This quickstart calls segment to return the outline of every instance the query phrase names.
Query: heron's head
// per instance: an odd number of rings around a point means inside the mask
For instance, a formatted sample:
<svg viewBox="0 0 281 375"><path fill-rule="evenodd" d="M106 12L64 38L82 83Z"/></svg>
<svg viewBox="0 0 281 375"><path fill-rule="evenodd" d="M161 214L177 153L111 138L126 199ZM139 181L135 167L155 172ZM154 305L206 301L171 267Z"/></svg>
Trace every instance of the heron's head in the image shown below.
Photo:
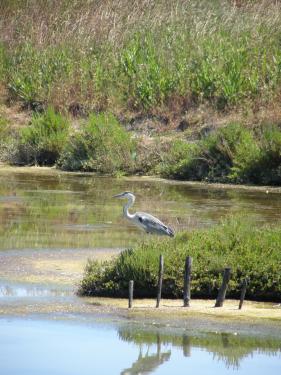
<svg viewBox="0 0 281 375"><path fill-rule="evenodd" d="M135 198L134 194L131 192L126 191L126 192L121 193L113 196L113 198L117 198L122 199L126 198L129 199L134 200Z"/></svg>

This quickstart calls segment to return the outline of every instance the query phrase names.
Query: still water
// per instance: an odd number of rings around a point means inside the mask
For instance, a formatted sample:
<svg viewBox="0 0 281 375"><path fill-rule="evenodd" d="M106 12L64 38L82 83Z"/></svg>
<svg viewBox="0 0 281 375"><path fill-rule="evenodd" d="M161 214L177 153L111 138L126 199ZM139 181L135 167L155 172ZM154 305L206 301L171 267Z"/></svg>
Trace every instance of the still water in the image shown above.
<svg viewBox="0 0 281 375"><path fill-rule="evenodd" d="M120 374L124 375L157 374L161 375L212 374L243 374L247 375L272 374L279 374L281 367L281 342L275 339L265 339L222 333L196 335L187 331L182 334L174 334L141 328L137 326L127 325L119 327L112 325L103 325L99 323L86 324L74 322L60 322L44 320L12 319L0 319L0 368L1 374L10 375L64 375L91 375L111 375Z"/></svg>
<svg viewBox="0 0 281 375"><path fill-rule="evenodd" d="M134 209L152 213L177 230L191 230L197 227L204 227L212 225L228 214L245 213L254 217L258 223L276 223L281 222L281 194L275 193L266 194L266 189L257 192L242 190L234 190L216 189L201 185L188 185L141 179L118 179L81 175L56 173L55 171L21 173L17 171L0 170L0 249L41 248L63 248L124 247L132 245L144 235L122 218L122 201L111 198L114 194L124 191L133 191L137 197Z"/></svg>
<svg viewBox="0 0 281 375"><path fill-rule="evenodd" d="M278 374L281 369L281 340L279 336L247 335L228 333L205 333L194 330L155 326L146 322L138 323L112 316L109 320L88 314L91 318L86 317L87 304L73 295L74 285L81 277L81 272L73 267L75 259L79 263L95 253L111 252L133 244L142 239L142 234L122 218L122 201L111 198L114 194L129 190L137 195L135 209L152 213L179 231L211 226L229 214L243 213L253 216L257 223L281 223L281 194L263 191L229 190L215 189L208 186L179 184L147 179L115 179L73 174L65 174L53 171L21 173L16 170L0 170L0 375L74 375L157 374L161 375L206 374Z"/></svg>

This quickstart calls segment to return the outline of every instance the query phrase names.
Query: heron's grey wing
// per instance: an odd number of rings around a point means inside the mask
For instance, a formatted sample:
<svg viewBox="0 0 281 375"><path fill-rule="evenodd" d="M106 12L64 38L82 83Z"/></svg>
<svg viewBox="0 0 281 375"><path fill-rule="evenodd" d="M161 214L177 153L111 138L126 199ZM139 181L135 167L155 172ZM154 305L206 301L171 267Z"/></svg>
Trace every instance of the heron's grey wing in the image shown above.
<svg viewBox="0 0 281 375"><path fill-rule="evenodd" d="M174 236L174 231L170 228L167 226L157 218L149 214L141 212L136 212L136 216L139 222L143 228L145 230L149 233L152 233L165 235Z"/></svg>

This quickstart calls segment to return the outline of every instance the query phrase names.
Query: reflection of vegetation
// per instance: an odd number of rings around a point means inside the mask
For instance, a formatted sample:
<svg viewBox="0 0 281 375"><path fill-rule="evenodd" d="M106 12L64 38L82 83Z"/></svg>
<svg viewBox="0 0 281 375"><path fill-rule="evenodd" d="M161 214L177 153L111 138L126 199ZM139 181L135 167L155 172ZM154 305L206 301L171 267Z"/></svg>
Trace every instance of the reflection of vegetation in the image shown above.
<svg viewBox="0 0 281 375"><path fill-rule="evenodd" d="M193 257L193 267L191 293L195 297L214 298L221 283L223 269L228 265L233 269L228 290L228 297L240 297L240 280L246 276L250 277L250 284L247 290L247 297L254 299L281 300L281 255L280 251L281 235L281 227L267 228L256 228L251 220L241 217L229 217L213 228L201 230L196 230L191 233L182 232L172 240L160 239L156 238L141 244L135 248L124 251L114 259L101 265L96 262L89 262L86 269L86 273L81 285L81 293L86 294L107 296L111 295L123 297L127 296L128 280L134 280L134 296L139 297L155 297L157 282L159 255L163 253L165 260L165 268L163 281L162 296L169 298L181 298L183 290L183 278L185 257L189 255Z"/></svg>
<svg viewBox="0 0 281 375"><path fill-rule="evenodd" d="M206 349L209 353L213 353L214 359L223 361L227 367L238 368L241 360L255 351L276 355L277 353L281 353L281 344L279 340L267 338L249 337L223 333L217 334L213 333L207 334L202 334L199 336L194 336L185 334L181 336L177 335L162 334L157 332L152 332L145 330L124 328L119 330L119 335L122 340L134 343L141 346L145 344L149 346L156 344L158 349L162 345L170 345L182 348L184 356L192 356L192 348L197 348Z"/></svg>
<svg viewBox="0 0 281 375"><path fill-rule="evenodd" d="M171 351L166 351L161 353L161 341L160 336L158 333L156 338L157 342L157 350L155 354L149 354L149 346L146 353L144 355L141 345L140 347L139 356L137 360L132 364L131 368L125 369L121 372L121 375L137 375L152 372L162 364L167 361L169 361L171 355ZM120 338L123 339L122 334L119 333Z"/></svg>

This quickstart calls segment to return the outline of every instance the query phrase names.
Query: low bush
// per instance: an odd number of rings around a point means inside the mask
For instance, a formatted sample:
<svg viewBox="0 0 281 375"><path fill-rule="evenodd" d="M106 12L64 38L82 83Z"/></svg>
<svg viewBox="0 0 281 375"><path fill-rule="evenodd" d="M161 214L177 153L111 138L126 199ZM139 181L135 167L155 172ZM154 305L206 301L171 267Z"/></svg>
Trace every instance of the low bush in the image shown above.
<svg viewBox="0 0 281 375"><path fill-rule="evenodd" d="M134 162L135 152L135 145L128 134L121 126L113 115L103 113L98 114L92 114L82 130L74 134L69 140L64 149L58 162L58 166L65 170L73 170L92 171L109 174L128 173L132 170Z"/></svg>
<svg viewBox="0 0 281 375"><path fill-rule="evenodd" d="M177 141L173 143L170 149L164 156L159 168L160 172L164 177L189 180L202 180L214 182L267 184L276 185L281 184L281 131L277 126L269 125L263 125L256 130L248 129L240 124L236 123L231 123L225 127L217 130L195 144L183 141Z"/></svg>
<svg viewBox="0 0 281 375"><path fill-rule="evenodd" d="M22 129L20 133L18 156L18 162L23 164L53 165L57 160L68 138L69 126L68 120L61 115L55 112L52 108L48 108L43 114L34 114L30 125Z"/></svg>
<svg viewBox="0 0 281 375"><path fill-rule="evenodd" d="M232 274L227 295L235 298L239 297L241 280L247 276L251 280L247 293L247 298L258 300L280 300L281 296L281 227L272 228L268 227L260 228L254 227L251 220L241 217L230 217L211 229L197 230L190 233L179 233L174 240L153 239L139 245L134 249L125 250L113 260L101 264L95 261L89 261L78 292L83 295L104 296L127 297L129 280L134 280L134 296L139 297L155 297L156 293L159 255L163 253L165 265L163 284L163 297L172 298L181 298L183 291L184 264L186 256L192 256L193 260L192 282L191 293L194 298L215 298L222 281L222 274L225 267L230 266L232 270Z"/></svg>

